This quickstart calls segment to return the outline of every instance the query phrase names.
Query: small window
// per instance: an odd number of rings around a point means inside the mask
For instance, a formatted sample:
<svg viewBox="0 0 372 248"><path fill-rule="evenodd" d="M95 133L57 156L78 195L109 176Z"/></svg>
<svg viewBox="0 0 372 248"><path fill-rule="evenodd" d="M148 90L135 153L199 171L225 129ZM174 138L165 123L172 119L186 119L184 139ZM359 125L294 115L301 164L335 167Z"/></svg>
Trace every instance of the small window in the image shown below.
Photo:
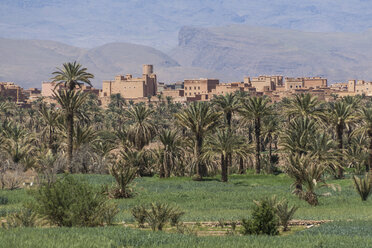
<svg viewBox="0 0 372 248"><path fill-rule="evenodd" d="M194 90L196 90L196 86L194 86Z"/></svg>
<svg viewBox="0 0 372 248"><path fill-rule="evenodd" d="M200 91L200 86L198 88Z"/></svg>

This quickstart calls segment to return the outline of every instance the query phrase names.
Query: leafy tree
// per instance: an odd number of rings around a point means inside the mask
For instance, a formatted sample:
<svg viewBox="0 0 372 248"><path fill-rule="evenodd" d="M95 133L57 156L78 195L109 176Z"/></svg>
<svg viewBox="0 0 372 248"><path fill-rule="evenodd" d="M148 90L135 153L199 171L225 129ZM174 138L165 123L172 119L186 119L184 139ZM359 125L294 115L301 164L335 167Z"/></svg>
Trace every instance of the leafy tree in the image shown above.
<svg viewBox="0 0 372 248"><path fill-rule="evenodd" d="M243 100L241 109L239 110L241 115L245 118L254 120L255 137L256 145L256 173L259 174L261 170L260 156L261 150L261 139L262 119L272 114L272 109L269 105L269 98L259 97L250 97L247 99Z"/></svg>
<svg viewBox="0 0 372 248"><path fill-rule="evenodd" d="M353 117L352 112L352 105L348 105L344 102L340 101L334 103L330 103L328 116L329 118L329 122L335 127L338 144L339 153L339 157L340 163L343 159L343 153L342 155L343 147L343 136L344 130L348 122L352 121ZM338 171L337 178L343 178L343 170L344 170L342 166L338 166Z"/></svg>
<svg viewBox="0 0 372 248"><path fill-rule="evenodd" d="M58 103L59 103L64 111L64 116L66 121L67 127L67 145L68 169L71 173L72 170L71 165L73 153L73 140L74 116L79 108L83 104L87 97L87 95L74 90L77 88L81 88L82 84L86 83L91 86L90 79L94 78L93 74L88 73L86 68L84 68L79 64L76 61L72 63L64 63L62 68L57 68L57 70L52 73L55 76L52 78L53 82L57 82L57 85L63 85L65 89L54 93Z"/></svg>
<svg viewBox="0 0 372 248"><path fill-rule="evenodd" d="M197 177L194 179L201 180L205 170L206 170L201 160L203 143L207 135L215 129L218 124L218 120L220 116L220 114L213 111L208 103L204 102L194 102L181 112L175 115L177 124L184 128L188 129L191 134L194 141L194 157L196 168Z"/></svg>
<svg viewBox="0 0 372 248"><path fill-rule="evenodd" d="M228 182L228 155L236 152L243 156L245 155L246 149L244 139L231 133L231 131L225 130L219 130L214 134L209 136L209 138L207 141L207 150L212 153L220 155L221 161L221 174L222 182Z"/></svg>
<svg viewBox="0 0 372 248"><path fill-rule="evenodd" d="M129 108L125 113L125 114L129 119L131 123L129 127L127 132L128 138L133 144L139 152L143 147L150 143L150 142L154 137L156 133L156 128L151 119L151 115L153 114L153 110L148 109L144 105L140 104L141 105L135 105Z"/></svg>

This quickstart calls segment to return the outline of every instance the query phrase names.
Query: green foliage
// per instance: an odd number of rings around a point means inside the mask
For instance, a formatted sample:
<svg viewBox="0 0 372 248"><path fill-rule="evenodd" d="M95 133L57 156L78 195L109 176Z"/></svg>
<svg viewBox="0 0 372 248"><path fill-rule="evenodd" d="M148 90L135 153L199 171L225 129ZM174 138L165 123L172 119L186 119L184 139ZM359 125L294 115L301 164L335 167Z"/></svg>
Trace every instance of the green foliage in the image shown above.
<svg viewBox="0 0 372 248"><path fill-rule="evenodd" d="M257 235L261 234L272 235L279 235L278 227L279 223L275 213L275 209L268 200L261 200L260 204L256 204L253 208L252 216L251 219L243 219L242 222L243 229L242 233L245 235L249 235L253 234Z"/></svg>
<svg viewBox="0 0 372 248"><path fill-rule="evenodd" d="M37 214L37 213L32 210L28 208L24 208L19 211L8 215L6 218L6 222L3 222L2 225L5 228L26 227L34 227L40 225L42 225L43 222Z"/></svg>
<svg viewBox="0 0 372 248"><path fill-rule="evenodd" d="M288 201L285 199L283 199L283 200L277 203L275 207L275 211L277 216L278 216L279 222L283 227L283 231L287 231L289 230L288 226L289 222L293 217L298 208L299 207L294 206L290 207Z"/></svg>
<svg viewBox="0 0 372 248"><path fill-rule="evenodd" d="M63 226L94 226L103 225L105 221L111 221L116 212L115 209L118 207L114 204L109 204L104 195L96 190L91 186L84 182L78 180L71 176L64 176L64 177L49 185L46 184L42 185L36 190L32 192L35 201L31 205L34 210L41 216L45 217L52 225Z"/></svg>
<svg viewBox="0 0 372 248"><path fill-rule="evenodd" d="M181 217L186 213L178 208L173 208L173 209L170 215L170 222L171 226L177 226L180 222Z"/></svg>
<svg viewBox="0 0 372 248"><path fill-rule="evenodd" d="M166 223L170 222L172 226L176 226L179 222L181 216L185 213L178 208L167 205L169 204L157 203L151 203L149 210L143 205L134 207L131 212L133 216L137 221L140 228L144 227L144 223L147 221L152 230L154 231L156 230L161 231Z"/></svg>
<svg viewBox="0 0 372 248"><path fill-rule="evenodd" d="M172 214L173 208L167 204L159 203L152 203L149 210L148 209L146 219L150 226L153 231L157 230L161 232L165 224L169 221Z"/></svg>
<svg viewBox="0 0 372 248"><path fill-rule="evenodd" d="M128 153L124 153L128 155L111 164L109 168L110 174L115 178L116 182L116 186L113 188L109 190L109 196L116 199L121 198L129 198L133 196L133 191L131 187L130 189L130 184L132 183L136 176L137 170L137 168L133 168L129 163L133 160L130 160Z"/></svg>
<svg viewBox="0 0 372 248"><path fill-rule="evenodd" d="M0 205L4 205L8 204L9 201L7 197L5 196L0 196Z"/></svg>
<svg viewBox="0 0 372 248"><path fill-rule="evenodd" d="M135 219L137 221L138 225L139 228L143 228L146 220L147 215L147 211L145 206L141 205L139 206L135 206L131 211L132 215Z"/></svg>
<svg viewBox="0 0 372 248"><path fill-rule="evenodd" d="M362 200L362 201L366 201L368 198L372 190L372 183L371 178L369 174L367 174L362 178L358 178L360 177L353 176L353 179L356 191L357 191L360 196Z"/></svg>

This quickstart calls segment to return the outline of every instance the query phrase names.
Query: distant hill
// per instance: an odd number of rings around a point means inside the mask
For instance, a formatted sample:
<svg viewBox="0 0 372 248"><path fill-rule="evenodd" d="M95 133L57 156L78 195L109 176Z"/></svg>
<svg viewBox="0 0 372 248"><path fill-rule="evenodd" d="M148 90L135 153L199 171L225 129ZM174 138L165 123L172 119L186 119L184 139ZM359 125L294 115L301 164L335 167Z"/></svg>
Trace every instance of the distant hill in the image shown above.
<svg viewBox="0 0 372 248"><path fill-rule="evenodd" d="M58 42L33 40L16 40L0 38L0 81L13 81L19 83L24 87L40 87L42 81L47 81L56 67L61 67L64 62L77 60L90 70L96 76L92 83L97 87L101 87L103 80L113 79L115 75L129 73L137 75L142 74L142 64L154 64L155 71L162 68L177 67L178 63L163 53L155 49L145 46L126 43L113 43L91 49L84 49L66 45Z"/></svg>
<svg viewBox="0 0 372 248"><path fill-rule="evenodd" d="M115 75L129 73L137 76L142 73L142 64L153 64L159 81L166 82L180 81L189 78L211 77L226 81L242 81L244 76L273 75L296 76L318 76L327 77L330 83L338 81L345 81L352 78L359 79L372 80L372 48L370 44L372 37L372 29L359 34L345 33L325 33L309 32L263 27L253 27L245 25L228 25L230 26L208 28L184 27L179 31L179 44L167 54L151 47L126 43L111 43L90 49L80 48L52 41L0 39L0 81L14 81L25 87L40 87L42 81L48 80L56 67L60 67L62 63L76 60L84 65L95 77L93 84L100 88L103 80L113 79Z"/></svg>
<svg viewBox="0 0 372 248"><path fill-rule="evenodd" d="M344 33L327 33L305 32L272 28L254 27L243 25L232 25L224 27L206 28L186 27L182 28L179 34L179 46L169 53L181 66L202 68L206 70L217 71L224 75L220 79L227 80L242 80L244 75L251 75L270 74L290 76L321 76L329 78L331 82L342 81L353 78L372 80L372 49L371 45L372 35L372 30L358 34Z"/></svg>
<svg viewBox="0 0 372 248"><path fill-rule="evenodd" d="M21 39L31 39L54 40L80 47L94 47L113 42L128 42L150 46L166 52L177 45L177 34L181 27L193 25L200 27L223 26L233 24L243 24L255 26L263 26L306 31L327 32L361 32L372 27L372 5L370 0L259 0L176 0L103 0L0 0L0 33L2 37Z"/></svg>

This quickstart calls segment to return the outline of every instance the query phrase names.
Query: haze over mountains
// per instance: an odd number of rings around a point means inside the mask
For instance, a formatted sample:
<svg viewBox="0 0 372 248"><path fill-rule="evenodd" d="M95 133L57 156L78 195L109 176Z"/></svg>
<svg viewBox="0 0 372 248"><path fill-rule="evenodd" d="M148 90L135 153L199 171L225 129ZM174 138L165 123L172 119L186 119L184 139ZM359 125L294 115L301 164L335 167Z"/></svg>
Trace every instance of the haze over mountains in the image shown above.
<svg viewBox="0 0 372 248"><path fill-rule="evenodd" d="M369 0L349 0L345 1L333 0L226 0L108 0L0 0L0 29L1 37L29 39L54 40L80 47L94 47L113 42L126 42L151 46L166 52L177 45L178 32L184 26L209 27L236 24L247 24L253 26L265 26L306 31L327 32L360 32L372 27L372 5Z"/></svg>
<svg viewBox="0 0 372 248"><path fill-rule="evenodd" d="M96 87L100 87L103 79L112 79L115 75L130 73L138 76L141 72L141 64L154 64L158 79L165 82L179 81L188 78L212 77L227 81L242 80L245 75L256 76L260 74L279 74L287 76L323 76L329 78L330 82L343 81L353 78L372 80L372 50L370 43L372 36L372 4L367 0L351 0L347 1L329 0L263 0L259 1L217 0L152 0L129 0L125 1L113 0L47 0L0 0L0 48L0 81L15 81L25 87L40 87L41 82L49 79L53 70L64 62L78 60L97 76L93 82Z"/></svg>

